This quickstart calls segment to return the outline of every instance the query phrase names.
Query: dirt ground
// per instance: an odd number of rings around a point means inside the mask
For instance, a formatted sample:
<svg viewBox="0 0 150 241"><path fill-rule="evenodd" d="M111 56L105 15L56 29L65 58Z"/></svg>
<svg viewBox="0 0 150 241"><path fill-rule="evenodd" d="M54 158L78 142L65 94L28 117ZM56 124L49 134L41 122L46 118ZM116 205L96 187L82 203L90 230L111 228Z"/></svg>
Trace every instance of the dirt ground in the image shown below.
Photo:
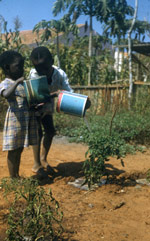
<svg viewBox="0 0 150 241"><path fill-rule="evenodd" d="M135 155L128 155L124 160L124 167L122 166L120 161L113 158L108 162L107 167L112 174L114 180L110 183L102 186L93 191L85 191L68 184L68 182L82 176L81 168L85 158L86 146L81 144L69 143L64 137L62 138L57 137L54 141L48 157L49 163L55 168L59 175L52 181L46 180L44 184L45 189L51 187L54 198L59 201L59 203L64 215L63 225L65 229L63 236L63 240L76 241L98 241L102 240L109 241L150 241L150 186L146 185L137 184L136 180L140 178L144 178L146 173L150 167L150 152L149 150L144 153L138 153ZM31 169L33 162L32 148L26 148L23 153L20 169L20 175L26 177L33 176ZM9 213L1 192L0 197L0 240L3 241L5 236L6 224L4 221L5 214ZM0 179L8 176L8 173L6 159L6 153L2 151L2 139L0 142Z"/></svg>

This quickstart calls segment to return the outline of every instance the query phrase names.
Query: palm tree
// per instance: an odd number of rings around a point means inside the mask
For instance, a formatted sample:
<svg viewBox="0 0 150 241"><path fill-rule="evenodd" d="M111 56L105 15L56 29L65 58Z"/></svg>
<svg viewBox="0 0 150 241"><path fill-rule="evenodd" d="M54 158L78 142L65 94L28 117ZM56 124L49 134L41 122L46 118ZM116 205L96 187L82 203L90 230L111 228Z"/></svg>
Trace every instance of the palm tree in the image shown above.
<svg viewBox="0 0 150 241"><path fill-rule="evenodd" d="M143 21L136 19L134 24L132 32L135 34L135 37L133 37L134 39L133 38L134 43L140 43L141 41L143 42L145 38L145 34L148 33L149 33L150 29L150 23L146 21ZM138 64L137 71L137 79L139 80L141 77L141 64L140 62L136 63ZM131 22L133 21L129 20L128 23L129 21L128 26L129 24L128 30L131 25ZM139 52L137 55L138 59L140 56Z"/></svg>
<svg viewBox="0 0 150 241"><path fill-rule="evenodd" d="M148 33L150 30L150 23L146 21L143 21L136 19L133 27L133 33L134 31L136 35L136 39L139 41L141 41L141 35L142 37L142 42L145 37L145 35L146 31ZM131 20L130 22L130 27L131 25Z"/></svg>
<svg viewBox="0 0 150 241"><path fill-rule="evenodd" d="M71 24L71 22L68 16L65 15L62 19L58 20L53 20L47 21L43 20L41 21L37 24L35 26L33 29L33 32L37 32L35 33L39 34L39 32L42 28L44 30L41 35L42 44L44 41L48 41L52 34L53 32L56 36L56 43L57 55L58 67L60 67L60 63L59 48L59 34L63 32L63 33L67 34L69 31L76 32L77 30L75 26Z"/></svg>
<svg viewBox="0 0 150 241"><path fill-rule="evenodd" d="M62 11L68 10L68 16L72 16L72 22L75 23L79 16L83 15L81 14L89 16L89 46L88 50L89 62L88 83L89 86L91 83L91 74L92 66L90 62L92 54L92 46L93 24L93 19L94 15L96 17L98 16L100 21L103 21L104 17L105 19L106 17L109 12L110 11L106 11L107 7L107 2L114 2L111 0L67 0L56 0L55 4L54 2L53 12L54 16L55 16Z"/></svg>
<svg viewBox="0 0 150 241"><path fill-rule="evenodd" d="M113 5L111 9L111 13L109 18L104 27L104 32L103 32L108 38L108 36L112 36L117 38L118 50L117 58L117 62L116 77L118 76L119 60L119 47L122 35L123 37L126 35L127 31L126 15L131 16L133 16L134 9L131 6L127 5L127 1L125 0L116 0Z"/></svg>

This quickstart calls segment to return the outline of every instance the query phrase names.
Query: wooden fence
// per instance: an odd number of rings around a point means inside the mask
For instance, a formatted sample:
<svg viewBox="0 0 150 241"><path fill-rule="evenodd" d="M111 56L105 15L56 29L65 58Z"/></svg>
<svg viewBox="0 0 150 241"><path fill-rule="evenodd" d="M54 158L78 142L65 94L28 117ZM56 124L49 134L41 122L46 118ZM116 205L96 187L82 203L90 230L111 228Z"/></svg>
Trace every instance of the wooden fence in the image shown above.
<svg viewBox="0 0 150 241"><path fill-rule="evenodd" d="M106 111L108 108L111 109L117 106L121 108L128 108L128 96L129 86L128 84L124 85L116 84L115 85L111 85L89 86L71 86L74 90L74 92L86 95L91 99L92 105L92 110L96 113L98 113L102 111ZM137 100L140 91L142 90L150 92L150 83L138 82L134 82L133 87L133 98Z"/></svg>
<svg viewBox="0 0 150 241"><path fill-rule="evenodd" d="M113 85L88 86L71 86L74 90L74 92L86 95L91 99L92 104L90 110L91 110L96 113L101 113L111 109L112 111L115 107L124 108L128 108L128 95L129 87L126 83L126 85L115 84ZM141 98L140 94L141 92L144 98L144 93L149 94L150 97L150 83L138 82L134 82L133 89L133 98L137 100ZM7 107L6 101L2 98L0 96L0 115L2 116L5 111L6 111Z"/></svg>

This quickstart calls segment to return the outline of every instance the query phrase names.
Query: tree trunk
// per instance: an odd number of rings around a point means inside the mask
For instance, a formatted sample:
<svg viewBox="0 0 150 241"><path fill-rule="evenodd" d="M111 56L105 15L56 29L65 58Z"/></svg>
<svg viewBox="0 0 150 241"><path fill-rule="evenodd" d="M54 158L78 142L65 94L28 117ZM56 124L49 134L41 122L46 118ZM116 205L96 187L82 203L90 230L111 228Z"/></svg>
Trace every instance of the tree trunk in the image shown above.
<svg viewBox="0 0 150 241"><path fill-rule="evenodd" d="M141 81L141 64L139 62L137 65L137 81ZM140 58L140 54L138 52L137 56L139 60ZM138 39L140 43L140 33L139 35L139 39Z"/></svg>
<svg viewBox="0 0 150 241"><path fill-rule="evenodd" d="M59 36L57 32L57 39L56 37L57 45L57 56L58 66L60 69L60 61L59 48Z"/></svg>
<svg viewBox="0 0 150 241"><path fill-rule="evenodd" d="M132 56L131 41L131 35L135 22L137 15L138 4L138 0L135 0L135 8L134 15L131 26L128 32L128 48L129 64L129 91L128 95L129 99L129 110L131 107L131 99L133 91L133 86L132 71Z"/></svg>
<svg viewBox="0 0 150 241"><path fill-rule="evenodd" d="M90 30L89 37L89 55L88 53L89 57L89 65L88 80L88 86L92 85L91 84L91 76L92 66L91 62L92 50L92 31L93 33L92 24L92 16L90 16L90 28L89 32Z"/></svg>
<svg viewBox="0 0 150 241"><path fill-rule="evenodd" d="M118 80L119 73L120 61L120 46L119 48L120 44L120 37L118 37L118 45L117 54L117 58L116 65L117 63L116 68L116 73L115 80Z"/></svg>

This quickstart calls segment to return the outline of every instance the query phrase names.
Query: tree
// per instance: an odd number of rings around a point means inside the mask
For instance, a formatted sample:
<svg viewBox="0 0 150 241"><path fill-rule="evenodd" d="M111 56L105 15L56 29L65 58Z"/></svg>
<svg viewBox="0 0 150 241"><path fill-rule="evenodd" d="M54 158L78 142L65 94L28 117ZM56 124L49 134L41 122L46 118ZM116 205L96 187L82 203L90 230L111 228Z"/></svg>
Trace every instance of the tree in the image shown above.
<svg viewBox="0 0 150 241"><path fill-rule="evenodd" d="M113 1L107 0L106 1L100 0L56 0L56 2L54 4L54 8L53 12L54 16L55 16L62 11L68 10L68 13L67 13L69 17L72 16L72 22L75 23L79 16L83 15L81 14L88 15L89 17L89 46L88 50L89 62L88 81L88 85L92 84L91 83L91 74L92 66L91 62L92 50L92 46L93 22L93 16L98 17L99 20L102 21L107 18L109 11L107 11L107 2L113 2L114 0Z"/></svg>
<svg viewBox="0 0 150 241"><path fill-rule="evenodd" d="M62 32L67 34L69 31L73 31L73 32L77 31L76 27L72 25L69 17L68 16L64 16L62 19L58 20L53 20L47 21L43 20L37 24L35 26L33 30L34 33L35 31L38 35L41 28L42 29L44 30L41 35L42 44L44 41L48 41L49 39L52 35L52 33L54 33L56 37L56 43L57 53L57 57L58 67L60 67L60 63L59 48L59 34L62 33Z"/></svg>
<svg viewBox="0 0 150 241"><path fill-rule="evenodd" d="M146 31L148 34L150 30L150 23L146 21L143 21L136 19L133 27L133 32L135 32L135 39L138 39L136 40L141 41L141 35L142 37L142 41L144 41ZM130 22L130 27L131 25L131 20Z"/></svg>
<svg viewBox="0 0 150 241"><path fill-rule="evenodd" d="M133 16L134 9L130 6L128 5L126 0L116 0L111 8L111 13L108 20L107 21L105 26L104 27L104 33L108 38L108 36L117 38L118 51L117 58L117 62L116 77L118 76L119 62L119 48L121 37L126 35L128 28L126 20L126 16Z"/></svg>
<svg viewBox="0 0 150 241"><path fill-rule="evenodd" d="M19 28L21 27L21 22L17 16L14 20L14 31L11 29L8 30L7 25L8 24L7 22L1 14L0 16L0 30L1 36L0 43L1 51L7 50L10 49L17 49L19 52L24 45L23 43L22 45L22 40L21 40Z"/></svg>
<svg viewBox="0 0 150 241"><path fill-rule="evenodd" d="M20 31L18 30L22 27L22 23L18 16L15 17L13 23L14 21L14 30L16 31Z"/></svg>

